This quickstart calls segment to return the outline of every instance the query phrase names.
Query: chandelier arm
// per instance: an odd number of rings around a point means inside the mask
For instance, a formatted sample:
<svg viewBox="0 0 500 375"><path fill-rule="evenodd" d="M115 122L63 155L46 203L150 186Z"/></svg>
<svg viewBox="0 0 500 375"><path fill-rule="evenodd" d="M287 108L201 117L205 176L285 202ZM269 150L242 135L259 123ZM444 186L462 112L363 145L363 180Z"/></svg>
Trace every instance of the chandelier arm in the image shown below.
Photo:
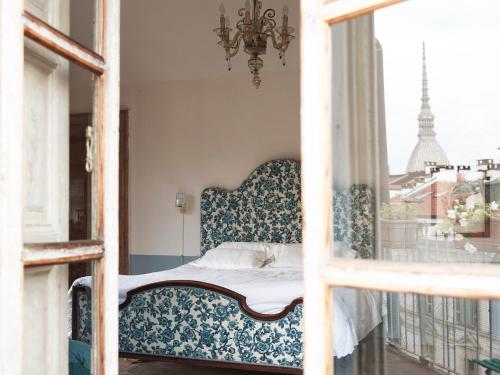
<svg viewBox="0 0 500 375"><path fill-rule="evenodd" d="M267 24L270 28L274 28L276 26L276 22L274 19L276 13L274 9L269 8L264 11L262 16L260 20L262 22L262 26L264 26L264 24Z"/></svg>
<svg viewBox="0 0 500 375"><path fill-rule="evenodd" d="M235 35L233 39L229 44L226 50L227 54L226 58L231 58L235 56L239 50L240 44L242 37L242 32L238 31ZM232 48L233 52L230 52Z"/></svg>
<svg viewBox="0 0 500 375"><path fill-rule="evenodd" d="M261 32L263 28L267 25L268 28L270 29L274 29L276 26L276 22L274 19L265 17L266 16L262 16L259 21L260 28Z"/></svg>
<svg viewBox="0 0 500 375"><path fill-rule="evenodd" d="M266 34L271 37L272 43L273 43L273 47L278 50L282 50L282 43L278 43L276 38L276 34L275 31L271 28L269 28L266 30Z"/></svg>
<svg viewBox="0 0 500 375"><path fill-rule="evenodd" d="M290 42L289 41L285 43L280 43L280 51L284 54L287 50L289 46Z"/></svg>
<svg viewBox="0 0 500 375"><path fill-rule="evenodd" d="M274 9L270 8L266 9L263 13L263 17L270 18L274 18L276 14L276 11Z"/></svg>
<svg viewBox="0 0 500 375"><path fill-rule="evenodd" d="M233 49L234 48L238 48L241 39L242 33L241 31L237 31L234 36L232 41L229 43L229 47Z"/></svg>
<svg viewBox="0 0 500 375"><path fill-rule="evenodd" d="M240 19L236 24L236 28L240 31L244 31L243 30L245 26L245 24L244 19Z"/></svg>

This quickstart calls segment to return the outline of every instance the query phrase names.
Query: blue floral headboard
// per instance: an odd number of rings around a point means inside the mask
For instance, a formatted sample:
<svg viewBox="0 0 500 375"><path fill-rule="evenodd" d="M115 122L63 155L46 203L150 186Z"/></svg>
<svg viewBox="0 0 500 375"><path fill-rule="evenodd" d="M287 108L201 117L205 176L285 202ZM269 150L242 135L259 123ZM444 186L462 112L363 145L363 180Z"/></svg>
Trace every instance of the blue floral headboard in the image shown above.
<svg viewBox="0 0 500 375"><path fill-rule="evenodd" d="M218 188L208 188L203 191L201 197L201 254L225 241L252 242L301 243L302 239L301 190L300 162L293 160L274 160L265 163L257 168L242 184L237 190L229 191ZM353 185L349 189L334 192L334 238L338 241L346 241L362 258L371 258L374 253L374 201L372 191L365 185Z"/></svg>

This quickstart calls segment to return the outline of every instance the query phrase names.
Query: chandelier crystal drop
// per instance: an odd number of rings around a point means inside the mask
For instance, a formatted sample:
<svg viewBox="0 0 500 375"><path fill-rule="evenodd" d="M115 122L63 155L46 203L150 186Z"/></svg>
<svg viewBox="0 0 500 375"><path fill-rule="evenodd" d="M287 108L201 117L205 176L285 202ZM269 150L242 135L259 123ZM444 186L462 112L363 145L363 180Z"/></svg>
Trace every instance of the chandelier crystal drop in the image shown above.
<svg viewBox="0 0 500 375"><path fill-rule="evenodd" d="M238 52L241 44L244 44L244 51L251 57L248 61L248 66L253 77L252 82L256 88L260 88L261 80L259 73L264 64L263 60L260 56L266 54L268 37L270 38L274 48L278 50L279 56L284 67L286 64L286 59L285 55L291 41L295 38L294 34L294 29L288 26L288 5L283 6L282 27L277 27L275 19L276 11L270 8L262 12L262 1L258 0L246 0L244 7L238 10L239 19L236 24L236 31L232 39L229 17L226 16L224 6L222 3L219 8L220 14L220 27L214 29L219 39L218 44L225 49L225 58L228 64L228 70L231 70L231 58L235 56Z"/></svg>

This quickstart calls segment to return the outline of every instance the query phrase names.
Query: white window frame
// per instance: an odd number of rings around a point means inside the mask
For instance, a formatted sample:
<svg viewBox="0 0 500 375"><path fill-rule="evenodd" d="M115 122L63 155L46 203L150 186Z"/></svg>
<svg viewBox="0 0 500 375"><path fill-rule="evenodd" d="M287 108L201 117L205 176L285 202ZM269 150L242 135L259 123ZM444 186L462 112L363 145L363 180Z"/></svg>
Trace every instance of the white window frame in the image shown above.
<svg viewBox="0 0 500 375"><path fill-rule="evenodd" d="M95 14L96 26L94 51L82 46L36 17L24 11L24 0L0 0L0 296L2 300L0 304L0 374L20 375L22 370L22 304L23 268L94 260L93 313L93 344L92 358L93 374L118 374L118 188L119 116L120 0L96 0ZM24 36L96 74L94 113L97 139L95 171L96 179L96 213L94 223L95 240L63 243L24 244L22 234L23 190L23 125L23 90Z"/></svg>
<svg viewBox="0 0 500 375"><path fill-rule="evenodd" d="M331 56L330 25L345 20L368 13L385 6L396 4L402 0L331 0L326 3L322 0L301 0L301 146L302 168L302 194L304 233L304 344L304 375L329 375L333 373L332 326L332 288L341 287L396 292L411 292L425 295L480 299L500 299L500 267L493 265L429 264L404 263L370 260L349 260L329 257L332 238L332 176L331 86Z"/></svg>

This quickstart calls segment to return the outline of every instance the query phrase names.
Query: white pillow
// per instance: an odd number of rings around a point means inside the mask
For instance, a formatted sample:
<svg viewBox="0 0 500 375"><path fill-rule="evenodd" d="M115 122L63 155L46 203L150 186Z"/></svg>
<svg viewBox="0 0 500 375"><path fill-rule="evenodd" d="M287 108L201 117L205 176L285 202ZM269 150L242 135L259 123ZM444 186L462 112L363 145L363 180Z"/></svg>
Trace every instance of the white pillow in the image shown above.
<svg viewBox="0 0 500 375"><path fill-rule="evenodd" d="M349 259L353 259L356 257L357 253L344 242L342 241L334 241L334 256L337 257L345 258Z"/></svg>
<svg viewBox="0 0 500 375"><path fill-rule="evenodd" d="M217 249L241 249L258 251L262 251L266 253L268 253L271 245L273 245L271 243L263 242L224 242L217 247Z"/></svg>
<svg viewBox="0 0 500 375"><path fill-rule="evenodd" d="M278 268L281 267L302 267L302 244L270 244L270 248L267 256L272 259L268 267ZM356 252L349 247L348 245L341 241L335 241L333 246L334 252L334 256L343 258L354 259L356 256Z"/></svg>
<svg viewBox="0 0 500 375"><path fill-rule="evenodd" d="M302 243L281 243L259 242L225 242L220 245L216 248L246 249L248 250L261 251L266 254L266 258L270 258L277 254L282 248L290 247L295 248L302 248Z"/></svg>
<svg viewBox="0 0 500 375"><path fill-rule="evenodd" d="M273 244L268 255L272 258L272 260L268 267L276 268L285 267L302 267L302 246L299 244Z"/></svg>
<svg viewBox="0 0 500 375"><path fill-rule="evenodd" d="M265 254L261 251L250 250L246 249L224 248L215 248L206 252L204 256L195 261L190 263L192 265L202 267L218 269L232 269L255 268L261 268L266 259Z"/></svg>

